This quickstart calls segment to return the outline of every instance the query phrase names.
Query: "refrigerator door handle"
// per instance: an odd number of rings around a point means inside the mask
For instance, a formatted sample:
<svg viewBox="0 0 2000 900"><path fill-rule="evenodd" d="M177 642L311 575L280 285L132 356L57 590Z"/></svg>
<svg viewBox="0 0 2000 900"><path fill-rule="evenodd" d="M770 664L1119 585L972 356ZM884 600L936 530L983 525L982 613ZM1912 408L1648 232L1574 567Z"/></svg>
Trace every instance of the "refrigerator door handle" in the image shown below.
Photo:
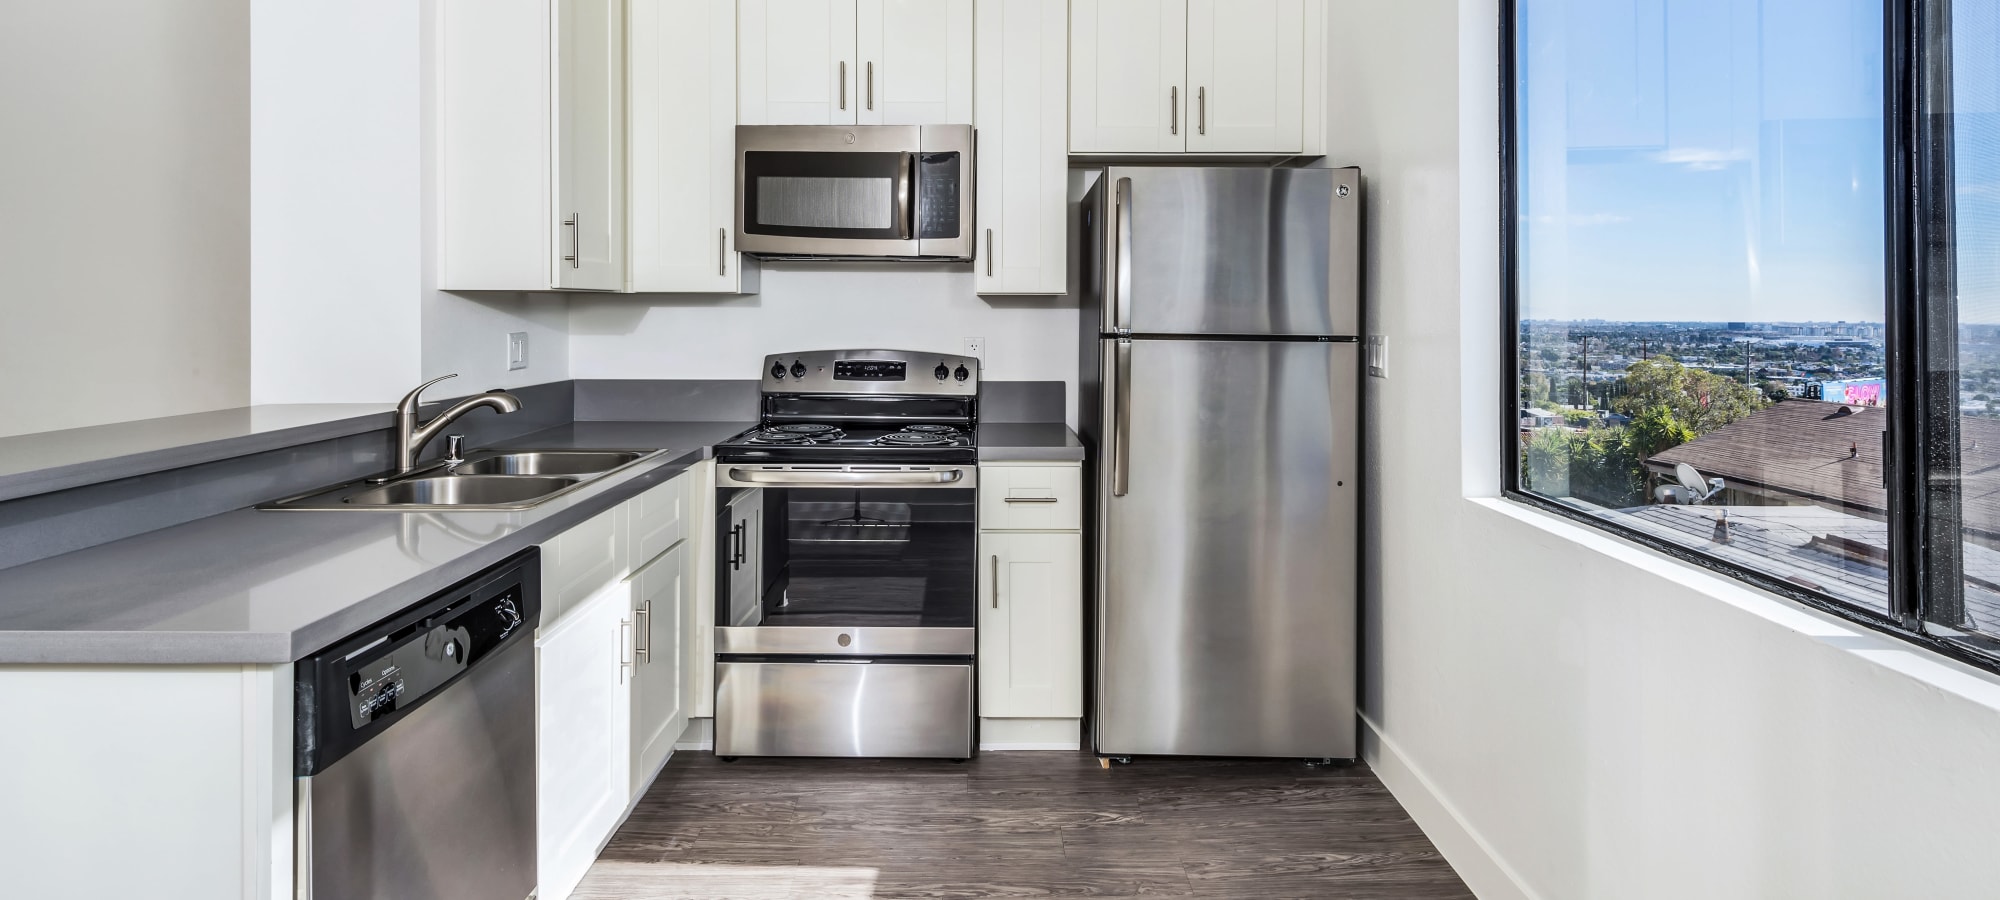
<svg viewBox="0 0 2000 900"><path fill-rule="evenodd" d="M1114 195L1113 225L1115 234L1111 315L1111 331L1126 331L1129 327L1130 309L1132 240L1130 223L1132 192L1132 178L1122 177L1116 180Z"/></svg>
<svg viewBox="0 0 2000 900"><path fill-rule="evenodd" d="M1121 497L1127 495L1129 484L1129 443L1131 410L1130 379L1132 345L1130 339L1119 339L1115 347L1112 395L1114 404L1112 434L1112 496Z"/></svg>

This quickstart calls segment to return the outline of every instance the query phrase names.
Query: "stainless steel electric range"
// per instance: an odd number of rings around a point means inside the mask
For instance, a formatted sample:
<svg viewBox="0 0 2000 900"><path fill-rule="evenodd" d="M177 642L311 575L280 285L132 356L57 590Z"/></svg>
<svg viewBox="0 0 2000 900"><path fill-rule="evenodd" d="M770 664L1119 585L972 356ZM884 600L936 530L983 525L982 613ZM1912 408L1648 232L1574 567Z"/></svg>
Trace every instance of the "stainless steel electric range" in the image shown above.
<svg viewBox="0 0 2000 900"><path fill-rule="evenodd" d="M715 753L719 756L969 757L973 754L975 621L977 614L976 528L978 359L912 351L850 350L781 354L763 360L760 425L715 447L717 496Z"/></svg>

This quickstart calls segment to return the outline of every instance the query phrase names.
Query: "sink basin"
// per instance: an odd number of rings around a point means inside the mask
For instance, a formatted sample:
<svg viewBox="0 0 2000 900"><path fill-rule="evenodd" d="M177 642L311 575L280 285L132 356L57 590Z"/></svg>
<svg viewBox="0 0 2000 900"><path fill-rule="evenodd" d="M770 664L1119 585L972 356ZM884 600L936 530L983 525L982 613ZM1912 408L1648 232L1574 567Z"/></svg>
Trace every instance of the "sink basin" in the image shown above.
<svg viewBox="0 0 2000 900"><path fill-rule="evenodd" d="M450 467L442 460L428 462L414 471L362 481L350 481L259 505L264 510L363 510L397 512L489 510L525 510L670 451L621 449L613 450L482 450L467 455L466 461Z"/></svg>
<svg viewBox="0 0 2000 900"><path fill-rule="evenodd" d="M632 451L536 451L508 452L473 458L452 468L457 475L534 475L545 476L586 475L609 471L634 461L646 454Z"/></svg>
<svg viewBox="0 0 2000 900"><path fill-rule="evenodd" d="M358 506L484 506L523 503L560 491L579 483L580 479L572 477L487 475L448 475L444 476L415 478L358 491L343 498L342 503Z"/></svg>

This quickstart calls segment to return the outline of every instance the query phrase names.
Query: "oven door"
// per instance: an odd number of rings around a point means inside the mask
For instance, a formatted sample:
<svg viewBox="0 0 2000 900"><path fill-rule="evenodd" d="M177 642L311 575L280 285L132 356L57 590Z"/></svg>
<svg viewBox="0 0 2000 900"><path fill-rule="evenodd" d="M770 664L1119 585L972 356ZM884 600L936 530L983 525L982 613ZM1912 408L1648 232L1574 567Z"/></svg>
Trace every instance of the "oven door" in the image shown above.
<svg viewBox="0 0 2000 900"><path fill-rule="evenodd" d="M971 194L972 130L969 126L739 126L737 130L737 245L740 250L764 257L855 257L948 260L970 260L973 254Z"/></svg>
<svg viewBox="0 0 2000 900"><path fill-rule="evenodd" d="M971 656L976 646L977 584L975 466L822 466L719 463L718 470L716 653L839 656Z"/></svg>

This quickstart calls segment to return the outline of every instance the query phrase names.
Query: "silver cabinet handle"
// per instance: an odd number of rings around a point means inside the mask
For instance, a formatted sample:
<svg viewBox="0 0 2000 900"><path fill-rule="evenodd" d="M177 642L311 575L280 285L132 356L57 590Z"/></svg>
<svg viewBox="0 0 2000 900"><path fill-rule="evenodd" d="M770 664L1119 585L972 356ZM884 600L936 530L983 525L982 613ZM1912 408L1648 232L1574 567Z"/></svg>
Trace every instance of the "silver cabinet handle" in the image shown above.
<svg viewBox="0 0 2000 900"><path fill-rule="evenodd" d="M873 61L866 62L866 108L872 111L875 107L874 98L873 75Z"/></svg>
<svg viewBox="0 0 2000 900"><path fill-rule="evenodd" d="M1132 245L1131 226L1132 182L1128 176L1117 180L1114 203L1115 251L1112 314L1112 330L1121 330L1129 327L1131 280L1131 263Z"/></svg>
<svg viewBox="0 0 2000 900"><path fill-rule="evenodd" d="M1198 105L1198 134L1205 135L1205 87L1198 87L1197 97Z"/></svg>
<svg viewBox="0 0 2000 900"><path fill-rule="evenodd" d="M1112 493L1114 497L1126 496L1129 486L1129 438L1131 411L1130 374L1132 345L1130 339L1119 339L1115 349L1113 395L1114 409L1112 460Z"/></svg>
<svg viewBox="0 0 2000 900"><path fill-rule="evenodd" d="M986 239L986 276L991 277L994 271L993 262L993 229L988 228L985 235Z"/></svg>
<svg viewBox="0 0 2000 900"><path fill-rule="evenodd" d="M992 556L992 576L991 609L999 609L1000 581L1000 559L997 554Z"/></svg>
<svg viewBox="0 0 2000 900"><path fill-rule="evenodd" d="M1175 86L1170 86L1170 134L1178 135L1178 108L1177 85Z"/></svg>
<svg viewBox="0 0 2000 900"><path fill-rule="evenodd" d="M650 631L651 625L650 598L635 609L635 626L634 649L635 664L640 661L650 663Z"/></svg>
<svg viewBox="0 0 2000 900"><path fill-rule="evenodd" d="M843 110L847 109L847 62L843 60L839 62L838 80L839 78L839 108Z"/></svg>
<svg viewBox="0 0 2000 900"><path fill-rule="evenodd" d="M570 217L564 220L562 224L571 229L572 243L570 254L564 257L565 261L571 262L573 268L580 268L580 217L573 212Z"/></svg>
<svg viewBox="0 0 2000 900"><path fill-rule="evenodd" d="M718 228L718 275L726 275L727 243L727 228Z"/></svg>
<svg viewBox="0 0 2000 900"><path fill-rule="evenodd" d="M1005 497L1002 502L1009 503L1032 503L1036 504L1047 503L1054 503L1059 502L1059 498L1053 497Z"/></svg>
<svg viewBox="0 0 2000 900"><path fill-rule="evenodd" d="M957 469L906 472L772 471L738 468L731 468L727 475L737 482L794 487L892 485L928 485L956 483L963 480L965 472Z"/></svg>

